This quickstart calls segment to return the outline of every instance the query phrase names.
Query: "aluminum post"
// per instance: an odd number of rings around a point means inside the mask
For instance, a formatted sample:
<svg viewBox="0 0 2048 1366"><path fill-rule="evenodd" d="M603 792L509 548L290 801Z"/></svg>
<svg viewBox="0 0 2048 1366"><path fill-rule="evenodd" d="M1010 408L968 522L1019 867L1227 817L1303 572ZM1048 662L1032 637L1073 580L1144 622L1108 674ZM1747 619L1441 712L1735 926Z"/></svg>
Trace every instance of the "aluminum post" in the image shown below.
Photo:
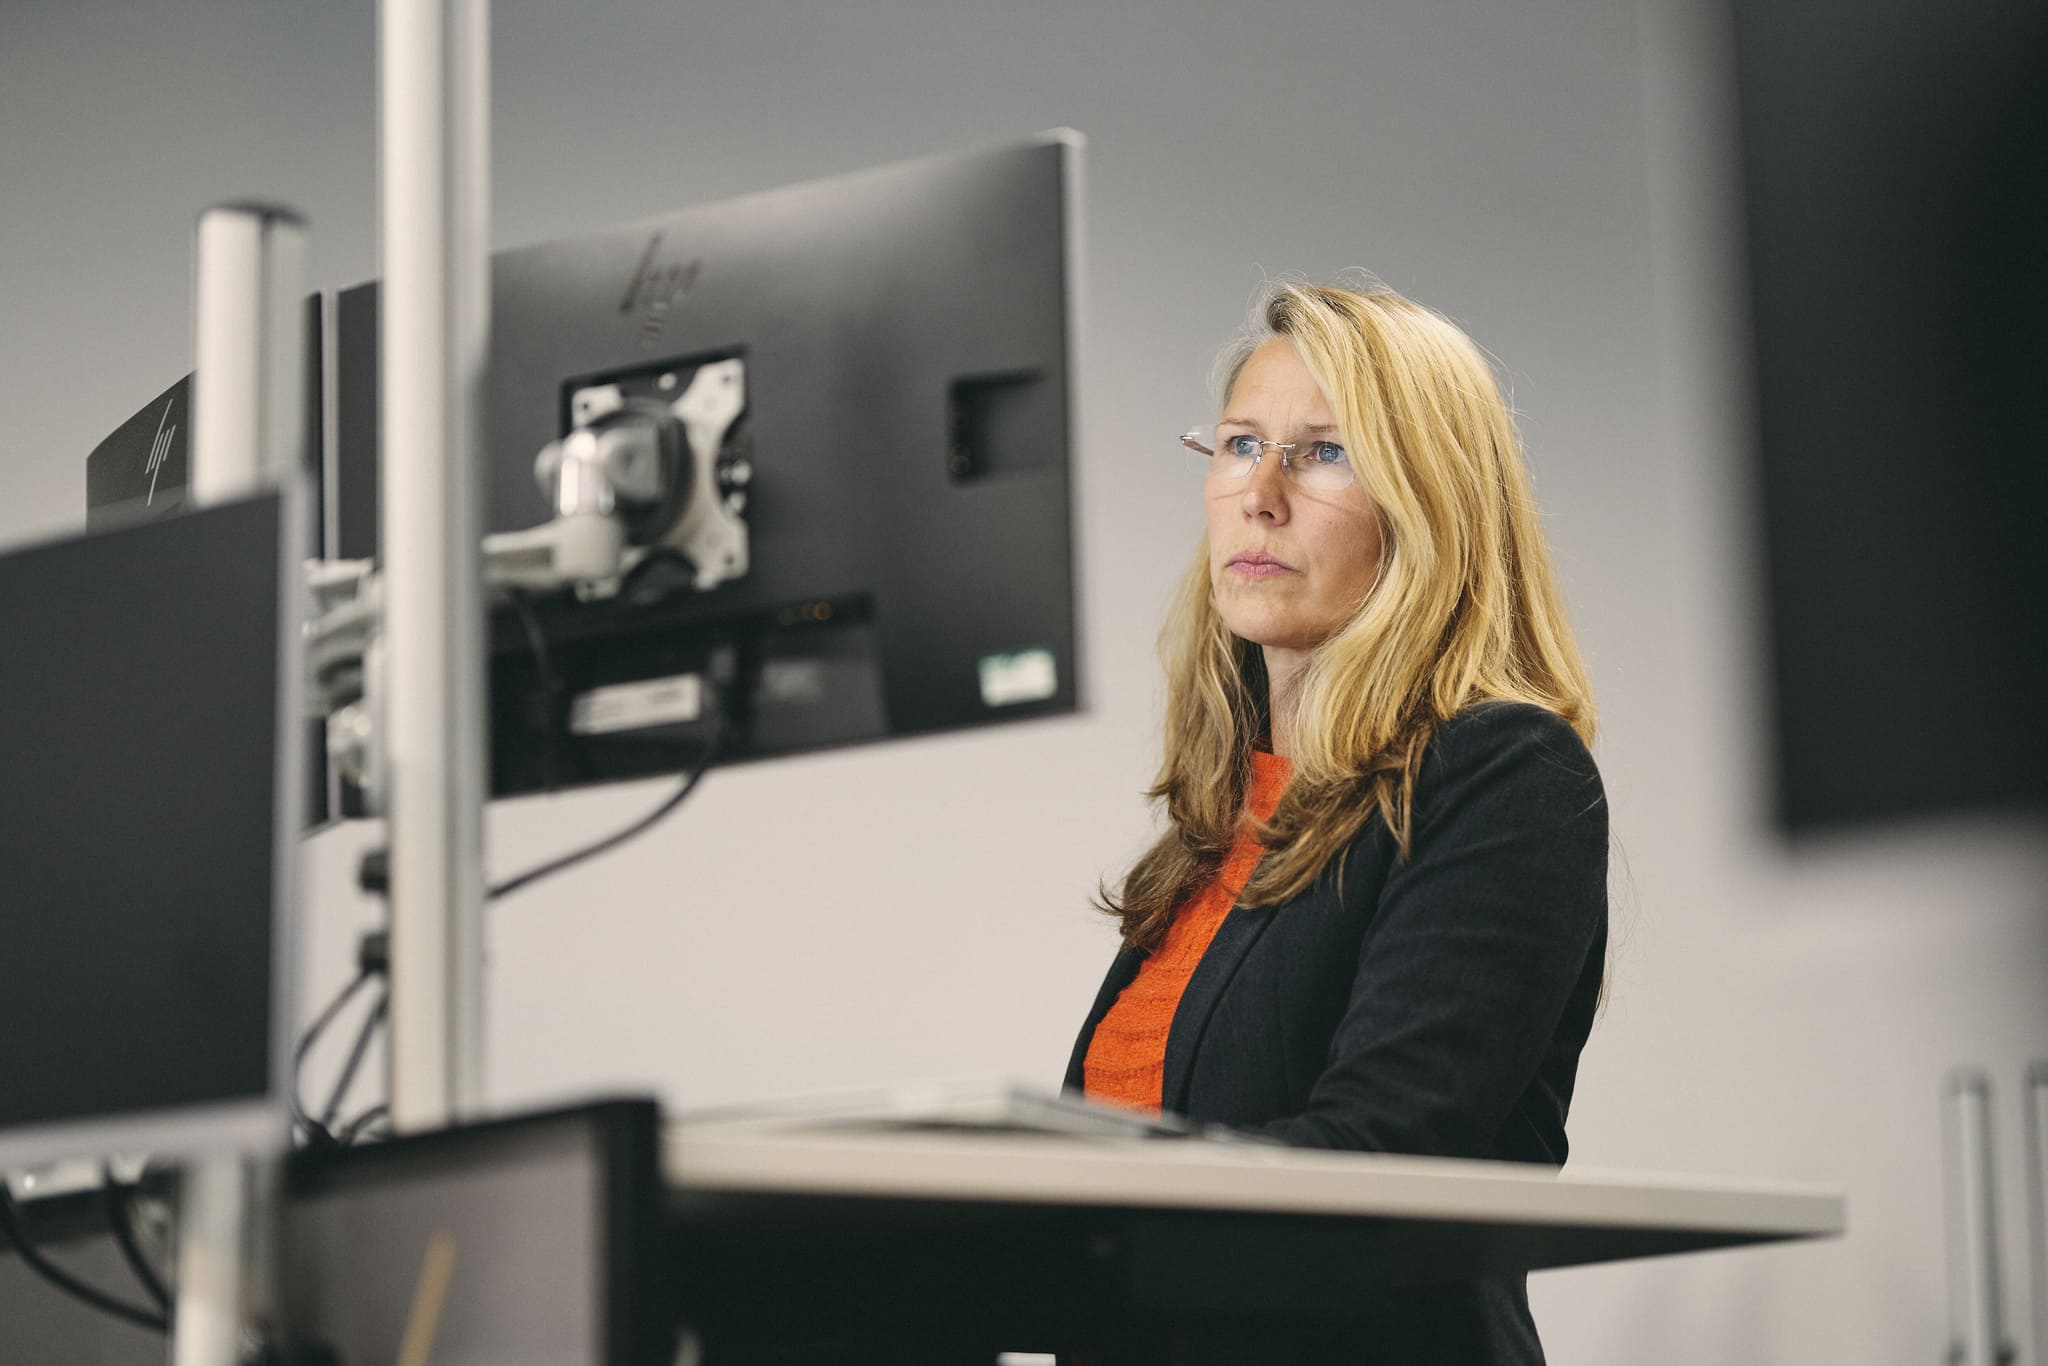
<svg viewBox="0 0 2048 1366"><path fill-rule="evenodd" d="M483 999L484 607L480 560L482 408L488 349L488 11L485 0L380 0L381 292L380 526L384 564L388 694L384 742L389 782L391 977L389 1092L393 1123L404 1132L438 1127L480 1110L483 1084Z"/></svg>
<svg viewBox="0 0 2048 1366"><path fill-rule="evenodd" d="M1981 1071L1957 1068L1947 1079L1944 1097L1944 1144L1949 1232L1949 1283L1951 1338L1948 1360L1961 1366L2002 1366L2009 1358L2002 1320L1989 1078Z"/></svg>
<svg viewBox="0 0 2048 1366"><path fill-rule="evenodd" d="M302 307L306 236L304 222L293 211L274 206L243 204L213 207L201 215L196 232L194 390L190 489L194 506L211 506L276 487L286 500L288 518L299 515L298 494L306 464L306 331ZM275 1304L276 1155L229 1153L196 1156L181 1171L177 1213L177 1295L171 1356L174 1366L241 1366L249 1344L263 1333ZM279 818L299 824L295 784L288 783ZM280 742L302 733L294 718L280 724ZM293 885L288 874L282 877L277 894L290 898Z"/></svg>
<svg viewBox="0 0 2048 1366"><path fill-rule="evenodd" d="M305 356L302 304L305 251L305 222L288 208L257 204L231 204L209 208L198 218L195 281L195 361L190 486L193 505L210 506L275 486L282 470L304 464Z"/></svg>
<svg viewBox="0 0 2048 1366"><path fill-rule="evenodd" d="M2030 1293L2033 1335L2033 1361L2048 1362L2048 1059L2036 1059L2028 1067L2024 1100L2030 1255Z"/></svg>

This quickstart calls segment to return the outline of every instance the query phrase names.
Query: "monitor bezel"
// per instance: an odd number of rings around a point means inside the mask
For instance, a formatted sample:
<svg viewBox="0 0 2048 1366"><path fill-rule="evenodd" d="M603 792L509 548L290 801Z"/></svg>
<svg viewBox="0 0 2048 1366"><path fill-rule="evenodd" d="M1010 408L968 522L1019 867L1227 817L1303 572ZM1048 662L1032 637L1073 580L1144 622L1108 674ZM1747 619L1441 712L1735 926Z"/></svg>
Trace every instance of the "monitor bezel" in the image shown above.
<svg viewBox="0 0 2048 1366"><path fill-rule="evenodd" d="M277 686L273 773L270 1032L268 1080L265 1093L242 1099L160 1107L0 1129L0 1169L44 1167L141 1154L172 1159L211 1154L278 1155L290 1147L297 960L296 915L302 881L299 839L305 820L305 680L298 626L303 617L300 577L310 544L310 475L297 471L269 490L220 508L267 500L274 504L278 524L277 623L275 659ZM47 540L38 545L122 536L174 520L204 519L211 508L189 508L166 518ZM9 548L9 554L40 548L32 544Z"/></svg>

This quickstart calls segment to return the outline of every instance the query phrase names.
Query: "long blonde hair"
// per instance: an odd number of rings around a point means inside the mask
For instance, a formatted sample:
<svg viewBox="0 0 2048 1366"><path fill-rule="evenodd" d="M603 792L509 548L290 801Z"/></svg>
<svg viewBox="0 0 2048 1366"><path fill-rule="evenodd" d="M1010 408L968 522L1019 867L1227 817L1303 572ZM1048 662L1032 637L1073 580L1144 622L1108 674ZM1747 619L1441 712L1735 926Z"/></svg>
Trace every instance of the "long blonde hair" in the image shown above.
<svg viewBox="0 0 2048 1366"><path fill-rule="evenodd" d="M1479 701L1505 699L1534 703L1559 714L1590 745L1596 724L1589 684L1564 608L1510 411L1482 352L1454 323L1392 291L1281 283L1264 292L1244 333L1218 361L1222 402L1255 349L1275 336L1288 338L1325 392L1360 482L1379 512L1383 549L1378 578L1353 618L1314 650L1294 692L1292 779L1272 819L1256 831L1267 852L1238 900L1249 907L1280 904L1307 890L1327 868L1341 876L1341 854L1368 820L1379 816L1407 855L1414 784L1425 749L1441 724ZM1241 825L1254 745L1271 729L1263 653L1225 626L1213 601L1206 541L1185 576L1160 640L1168 680L1163 761L1149 795L1164 804L1170 828L1100 900L1131 946L1156 947L1179 904L1215 876Z"/></svg>

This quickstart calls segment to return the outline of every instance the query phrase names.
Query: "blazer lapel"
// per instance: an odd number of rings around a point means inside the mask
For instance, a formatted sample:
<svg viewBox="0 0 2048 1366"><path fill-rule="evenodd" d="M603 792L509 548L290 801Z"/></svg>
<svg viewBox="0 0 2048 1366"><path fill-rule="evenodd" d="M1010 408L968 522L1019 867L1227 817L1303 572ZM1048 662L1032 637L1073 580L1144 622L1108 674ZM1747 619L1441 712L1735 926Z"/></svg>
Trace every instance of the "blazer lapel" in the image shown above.
<svg viewBox="0 0 2048 1366"><path fill-rule="evenodd" d="M1194 1058L1211 1014L1248 951L1273 920L1274 908L1252 909L1235 905L1218 929L1185 987L1170 1027L1164 1059L1161 1108L1169 1112L1185 1112Z"/></svg>

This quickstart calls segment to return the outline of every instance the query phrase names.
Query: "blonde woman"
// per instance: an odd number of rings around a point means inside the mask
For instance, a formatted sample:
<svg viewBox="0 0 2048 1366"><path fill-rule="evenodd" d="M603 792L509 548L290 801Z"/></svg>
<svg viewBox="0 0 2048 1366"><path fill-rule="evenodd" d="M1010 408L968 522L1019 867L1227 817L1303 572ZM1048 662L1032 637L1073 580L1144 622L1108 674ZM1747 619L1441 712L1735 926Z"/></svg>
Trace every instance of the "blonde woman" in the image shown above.
<svg viewBox="0 0 2048 1366"><path fill-rule="evenodd" d="M1271 290L1220 367L1220 420L1183 438L1201 460L1208 532L1161 639L1169 677L1163 763L1153 790L1170 826L1105 899L1124 940L1073 1049L1066 1083L1095 1099L1161 1109L1307 1146L1562 1164L1575 1071L1600 995L1606 931L1607 811L1593 759L1594 704L1561 599L1509 411L1479 349L1448 320L1390 291L1284 285ZM1521 1277L1394 1295L1324 1343L1334 1360L1533 1362L1542 1360Z"/></svg>

